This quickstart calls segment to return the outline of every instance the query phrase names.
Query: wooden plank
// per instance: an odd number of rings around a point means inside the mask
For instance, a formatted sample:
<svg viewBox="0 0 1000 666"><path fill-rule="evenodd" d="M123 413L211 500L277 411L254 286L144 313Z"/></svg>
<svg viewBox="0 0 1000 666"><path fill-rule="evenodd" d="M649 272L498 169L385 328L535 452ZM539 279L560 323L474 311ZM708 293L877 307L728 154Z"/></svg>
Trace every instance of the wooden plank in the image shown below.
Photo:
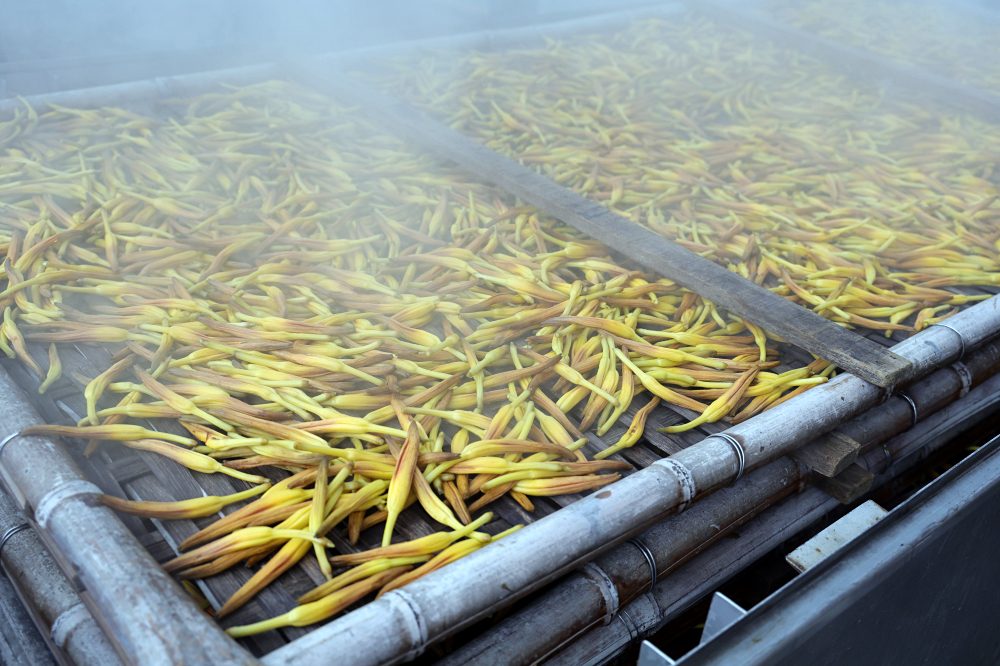
<svg viewBox="0 0 1000 666"><path fill-rule="evenodd" d="M364 84L313 65L297 65L289 69L291 76L306 85L342 100L360 104L365 112L424 148L449 160L601 242L647 270L663 276L795 345L831 362L863 379L883 388L890 388L904 380L911 371L911 364L901 357L722 267L558 184L548 178L468 138L407 105Z"/></svg>
<svg viewBox="0 0 1000 666"><path fill-rule="evenodd" d="M853 463L837 476L830 478L821 477L817 482L817 486L827 494L843 504L851 504L869 491L872 487L874 480L874 475L859 463Z"/></svg>
<svg viewBox="0 0 1000 666"><path fill-rule="evenodd" d="M862 445L850 436L839 431L831 431L816 441L806 445L795 451L791 455L796 461L808 467L815 472L826 477L835 477L856 461Z"/></svg>

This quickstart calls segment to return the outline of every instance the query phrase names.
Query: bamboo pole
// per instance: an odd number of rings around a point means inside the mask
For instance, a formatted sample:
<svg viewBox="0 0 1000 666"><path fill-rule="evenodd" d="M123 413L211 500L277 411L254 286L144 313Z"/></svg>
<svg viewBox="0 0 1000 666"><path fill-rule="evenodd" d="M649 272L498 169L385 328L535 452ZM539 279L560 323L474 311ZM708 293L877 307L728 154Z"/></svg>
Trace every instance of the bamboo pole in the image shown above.
<svg viewBox="0 0 1000 666"><path fill-rule="evenodd" d="M157 664L256 664L257 660L222 632L160 567L111 511L94 500L101 491L83 477L64 450L48 438L16 435L25 427L42 422L29 401L5 371L0 370L0 419L7 436L0 440L0 475L19 509L30 518L49 550L58 555L61 564L126 663Z"/></svg>
<svg viewBox="0 0 1000 666"><path fill-rule="evenodd" d="M812 523L820 516L835 508L838 502L825 496L817 489L811 488L763 514L743 531L740 539L706 551L681 567L669 578L658 583L653 590L629 604L608 624L597 626L577 637L547 661L550 666L594 666L605 663L622 652L634 641L654 633L752 562ZM876 474L874 489L916 465L919 461L951 440L954 435L975 425L994 413L1000 403L1000 375L994 375L966 395L885 444L862 458Z"/></svg>
<svg viewBox="0 0 1000 666"><path fill-rule="evenodd" d="M639 536L620 545L557 582L522 610L505 618L441 660L442 665L503 663L510 666L535 663L595 624L613 619L625 605L644 593L656 579L661 579L685 561L767 508L800 489L805 471L788 457L783 457L746 475L738 484L722 489L699 501L689 510L662 521Z"/></svg>
<svg viewBox="0 0 1000 666"><path fill-rule="evenodd" d="M45 635L50 648L60 652L73 663L82 666L114 666L121 663L112 646L68 580L32 529L20 529L24 524L24 518L5 494L0 493L0 535L16 528L0 552L0 563L34 617L40 631Z"/></svg>

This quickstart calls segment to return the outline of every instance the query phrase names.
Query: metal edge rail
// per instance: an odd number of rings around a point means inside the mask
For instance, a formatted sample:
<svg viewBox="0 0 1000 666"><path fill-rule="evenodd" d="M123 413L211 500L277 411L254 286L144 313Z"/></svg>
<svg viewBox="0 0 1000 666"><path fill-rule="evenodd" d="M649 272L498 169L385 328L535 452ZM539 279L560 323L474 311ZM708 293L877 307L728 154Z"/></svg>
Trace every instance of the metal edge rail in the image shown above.
<svg viewBox="0 0 1000 666"><path fill-rule="evenodd" d="M845 328L636 223L465 136L421 112L358 81L313 64L289 67L294 79L340 100L360 103L366 113L385 124L389 130L415 142L423 148L460 165L464 170L493 184L622 254L629 260L692 291L732 313L758 325L765 330L880 387L890 388L909 379L913 370L908 362L883 346Z"/></svg>
<svg viewBox="0 0 1000 666"><path fill-rule="evenodd" d="M530 664L540 660L593 625L607 619L678 566L738 526L764 510L806 481L810 470L784 457L750 473L733 485L716 491L682 514L668 518L636 537L598 557L584 568L567 575L524 608L502 620L446 656L441 664ZM918 396L919 413L900 409L890 400L854 418L854 433L867 433L862 445L870 450L890 437L902 433L915 441L918 449L928 444L926 433L940 433L943 411L946 423L954 423L962 412L945 408L1000 371L1000 344L988 343L971 352L964 363L973 369L966 385L957 363L932 373L907 389L910 395ZM877 471L904 454L889 454L890 448L900 446L892 442L863 458L867 469ZM985 399L975 398L979 401L961 403L981 406ZM530 630L544 623L544 633Z"/></svg>
<svg viewBox="0 0 1000 666"><path fill-rule="evenodd" d="M0 421L6 435L0 442L0 477L20 510L25 514L88 606L125 662L165 666L178 663L255 664L259 662L223 632L161 568L112 511L95 501L101 490L83 477L64 450L48 438L19 435L20 431L41 421L30 402L5 371L0 370Z"/></svg>
<svg viewBox="0 0 1000 666"><path fill-rule="evenodd" d="M1000 605L990 582L997 574L995 525L1000 516L995 496L1000 492L1000 435L996 436L889 512L875 529L864 531L847 547L843 547L750 609L743 620L733 623L679 661L686 665L730 663L735 657L744 665L816 663L996 663L1000 650L994 619ZM876 599L886 593L893 602L891 611ZM892 580L889 590L879 583Z"/></svg>
<svg viewBox="0 0 1000 666"><path fill-rule="evenodd" d="M309 57L317 62L331 63L338 60L379 58L412 54L419 49L488 49L533 44L553 35L569 35L589 30L603 30L639 19L671 16L688 9L714 17L742 29L757 29L761 34L818 57L828 64L838 65L861 80L883 83L896 79L911 91L923 93L934 92L936 102L960 107L967 102L971 108L985 109L990 116L995 116L1000 108L1000 97L918 68L902 65L875 54L841 45L782 23L771 20L756 12L732 8L724 2L712 1L673 0L665 3L522 27L468 32L454 35L416 39L319 54ZM12 98L0 99L0 117L10 113L27 102L33 105L55 104L88 107L139 100L170 94L193 94L222 83L250 83L278 72L273 63L261 64L160 77L142 80Z"/></svg>
<svg viewBox="0 0 1000 666"><path fill-rule="evenodd" d="M263 657L267 666L320 664L334 645L343 660L356 665L394 663L417 656L433 641L449 635L555 579L674 510L685 508L696 496L737 480L743 472L778 458L884 399L880 389L847 373L751 419L705 439L529 525L506 538L384 596ZM945 325L933 326L892 347L912 363L919 377L951 362L1000 331L1000 297L993 297L952 316ZM383 637L376 644L363 639L372 634Z"/></svg>
<svg viewBox="0 0 1000 666"><path fill-rule="evenodd" d="M266 63L292 55L305 56L324 56L336 54L350 54L360 56L397 52L404 53L414 48L447 48L490 47L494 45L508 45L517 39L534 40L555 34L574 33L589 29L606 29L609 23L619 23L654 16L660 16L683 11L680 0L654 1L633 4L629 9L597 12L566 18L556 16L539 23L499 29L466 31L454 34L412 38L390 42L315 53L308 51L293 52L280 48L263 48L258 45L246 43L233 45L258 63ZM211 60L226 56L229 52L210 47L176 51L145 51L133 53L79 57L66 57L0 62L0 79L6 73L43 72L54 70L102 67L126 62L168 60L172 58ZM84 89L103 88L119 85L126 86L133 82L124 82L119 84L103 84L99 86L88 86ZM52 93L40 93L31 97L66 94L65 90ZM237 65L222 65L226 67L243 68ZM0 96L0 102L10 101ZM222 68L209 71L228 71ZM179 74L173 76L186 76L194 74Z"/></svg>
<svg viewBox="0 0 1000 666"><path fill-rule="evenodd" d="M504 48L520 45L535 45L554 35L576 35L590 30L605 31L610 27L625 25L633 21L648 18L660 18L682 13L686 9L680 0L669 0L651 3L647 6L594 14L586 16L511 28L475 31L443 36L400 41L388 44L373 45L344 51L319 54L318 61L333 62L338 59L355 59L359 61L372 58L383 58L395 55L411 55L420 49L487 49Z"/></svg>
<svg viewBox="0 0 1000 666"><path fill-rule="evenodd" d="M134 102L152 101L176 95L187 95L210 91L222 83L237 84L247 84L257 82L276 73L274 64L264 64L163 77L85 88L13 98L0 99L0 117L6 117L28 104L34 107L43 107L53 104L86 108Z"/></svg>

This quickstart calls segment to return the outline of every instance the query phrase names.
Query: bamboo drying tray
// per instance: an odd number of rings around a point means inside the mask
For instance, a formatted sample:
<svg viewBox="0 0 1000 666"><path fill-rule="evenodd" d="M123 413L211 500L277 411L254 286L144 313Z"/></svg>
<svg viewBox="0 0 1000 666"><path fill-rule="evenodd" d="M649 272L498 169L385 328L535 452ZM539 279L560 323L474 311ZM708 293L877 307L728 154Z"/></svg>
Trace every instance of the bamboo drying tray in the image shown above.
<svg viewBox="0 0 1000 666"><path fill-rule="evenodd" d="M102 446L89 459L76 455L78 463L104 491L122 497L165 500L209 494L229 494L242 486L221 475L195 475L152 454ZM159 99L193 95L216 90L220 80L246 85L281 73L271 68L253 68L220 75L207 74L112 87L108 90L49 96L49 101L70 105L130 104L140 108L156 107ZM659 433L655 428L675 425L692 418L692 412L661 405L651 415L642 441L615 456L637 470L723 429L722 424L705 424L685 433ZM296 596L324 578L313 561L288 573L233 616L234 621L252 622L284 612L292 606ZM486 43L496 50L513 43L522 45L546 34L571 34L596 27L616 27L651 13L625 15L569 24L552 30L538 29L494 35L480 35L447 41L448 46ZM122 517L129 529L161 561L174 555L178 542L198 528L193 521L153 521ZM52 387L45 397L34 402L46 420L52 423L75 421L86 412L78 388L63 380ZM570 496L535 500L535 512L529 515L515 501L505 498L495 504L496 521L493 532L546 515L574 499ZM63 359L65 373L92 377L110 362L110 350L87 345L67 354ZM248 571L236 569L198 583L209 605L216 608L250 576ZM287 628L245 640L248 648L262 655L302 635L306 630ZM617 439L625 430L640 405L636 403L601 440L591 433L586 450L591 455ZM777 370L804 367L814 359L788 343L774 345L782 364ZM435 530L430 523L412 512L406 513L397 527L400 533L412 538ZM21 387L33 392L38 382L20 364L3 364ZM378 544L377 530L369 530L355 546L340 539L336 540L339 552L351 552ZM868 338L889 345L892 341L877 333L867 333ZM976 295L993 291L980 286L964 292ZM898 340L906 335L899 330L890 336Z"/></svg>

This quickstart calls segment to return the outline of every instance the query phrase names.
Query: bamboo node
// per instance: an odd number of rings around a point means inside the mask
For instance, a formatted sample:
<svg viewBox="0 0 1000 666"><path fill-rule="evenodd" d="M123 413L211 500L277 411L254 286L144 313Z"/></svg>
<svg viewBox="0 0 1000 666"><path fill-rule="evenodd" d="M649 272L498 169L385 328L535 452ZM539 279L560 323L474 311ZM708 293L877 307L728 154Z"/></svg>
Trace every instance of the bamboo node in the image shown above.
<svg viewBox="0 0 1000 666"><path fill-rule="evenodd" d="M0 442L0 455L1 455L6 446L17 437L21 435L21 431L16 431L9 434L3 438Z"/></svg>
<svg viewBox="0 0 1000 666"><path fill-rule="evenodd" d="M84 495L101 495L102 491L93 483L80 479L74 479L57 485L44 495L37 504L34 511L35 521L42 529L46 529L47 523L54 511L67 500Z"/></svg>
<svg viewBox="0 0 1000 666"><path fill-rule="evenodd" d="M396 628L406 632L408 645L416 646L401 657L401 662L409 661L421 655L425 646L429 643L430 637L426 622L420 610L419 604L415 602L405 589L396 589L380 597L399 612L389 613L399 617L403 620L397 624Z"/></svg>
<svg viewBox="0 0 1000 666"><path fill-rule="evenodd" d="M631 616L625 607L617 615L618 618L626 628L629 634L629 641L639 638L640 632L639 628Z"/></svg>
<svg viewBox="0 0 1000 666"><path fill-rule="evenodd" d="M678 506L679 512L683 512L690 504L697 494L696 483L692 473L686 466L671 458L664 458L653 463L653 465L658 465L668 468L672 473L680 488L681 496Z"/></svg>
<svg viewBox="0 0 1000 666"><path fill-rule="evenodd" d="M82 602L78 602L65 611L60 614L51 625L50 636L57 647L64 648L72 632L82 623L92 619L89 611Z"/></svg>

